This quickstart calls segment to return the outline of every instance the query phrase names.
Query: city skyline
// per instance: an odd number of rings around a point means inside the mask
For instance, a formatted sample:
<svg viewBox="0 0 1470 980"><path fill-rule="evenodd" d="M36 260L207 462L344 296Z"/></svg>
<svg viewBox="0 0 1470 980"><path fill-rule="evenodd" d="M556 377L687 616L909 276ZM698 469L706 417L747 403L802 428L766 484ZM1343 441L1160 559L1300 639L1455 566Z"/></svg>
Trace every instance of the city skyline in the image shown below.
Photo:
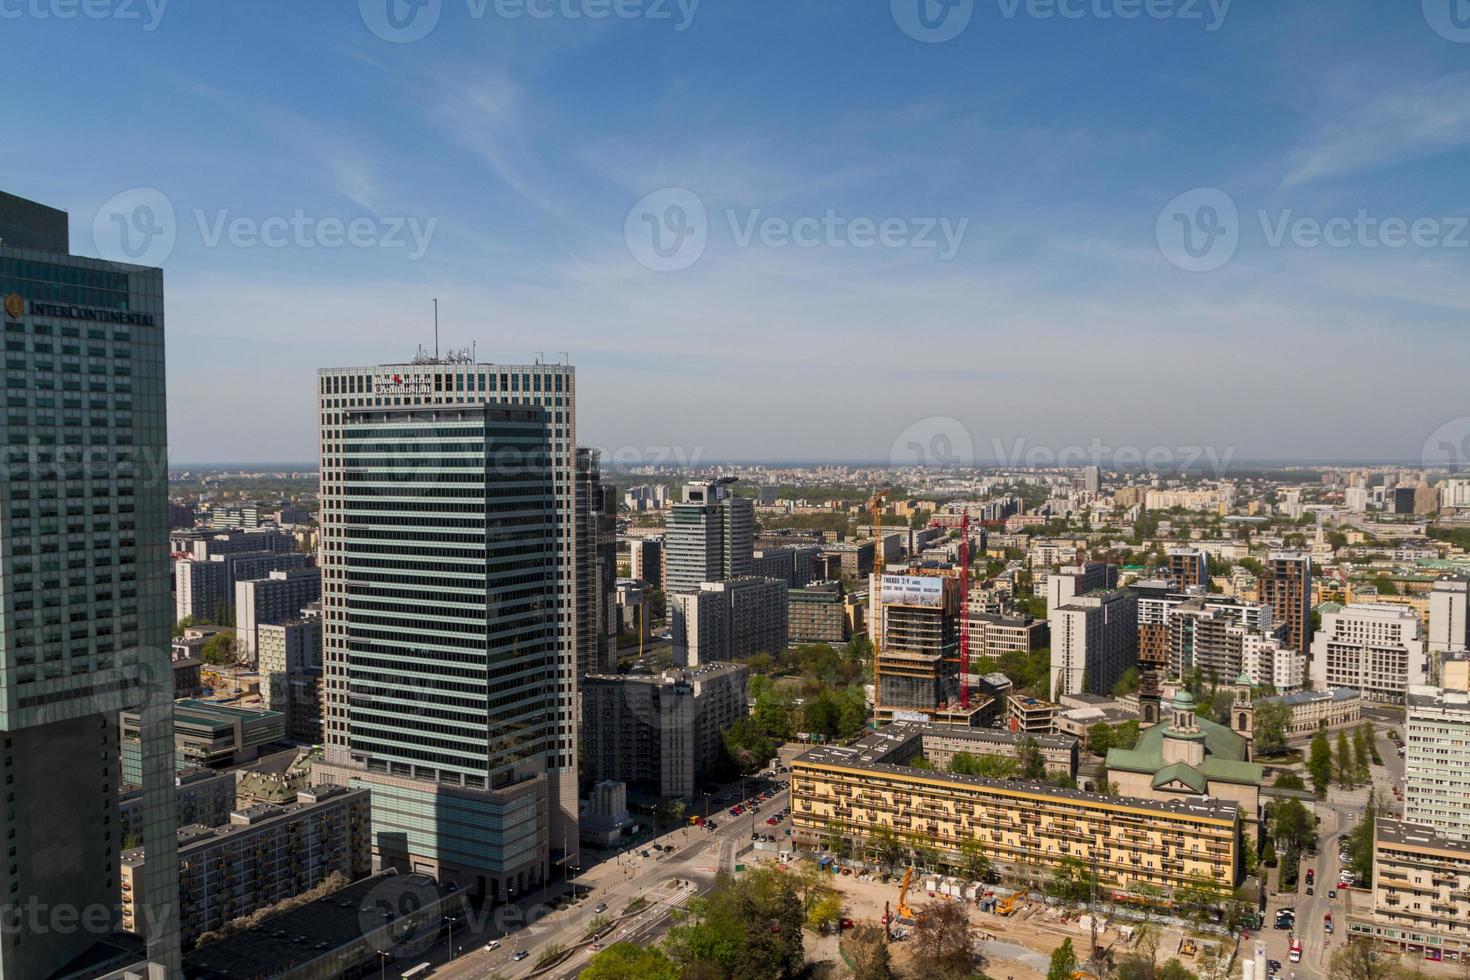
<svg viewBox="0 0 1470 980"><path fill-rule="evenodd" d="M1331 15L1239 4L1193 5L1201 19L1045 16L1037 3L981 5L953 39L914 38L883 3L853 12L806 4L781 16L725 5L638 4L640 19L510 16L507 4L430 4L438 17L419 41L381 34L355 4L333 12L167 8L137 21L22 17L6 21L18 69L39 84L16 110L20 140L6 154L18 194L68 209L79 252L109 254L122 228L159 247L171 294L170 441L175 458L311 459L311 376L322 365L399 361L433 340L431 300L440 299L441 339L521 362L566 350L583 371L587 444L701 446L709 458L884 459L907 425L935 415L1012 442L1235 446L1240 458L1412 459L1440 426L1466 416L1455 394L1457 359L1421 356L1447 347L1470 298L1458 273L1465 209L1457 188L1470 128L1463 102L1463 45L1419 5L1335 4ZM650 257L638 229L698 207L697 252ZM812 385L862 390L830 432L788 423L809 414ZM1214 220L1234 209L1238 235L1217 252ZM1181 219L1200 238L1182 253L1168 237ZM61 77L95 86L96 98L77 105ZM363 247L343 243L343 224L365 219ZM104 143L148 147L146 154L87 153ZM892 218L893 245L864 245L882 223ZM1433 225L1405 245L1390 226ZM135 104L161 100L168 113L139 119ZM121 44L134 52L127 73L112 70ZM1396 410L1365 410L1369 392Z"/></svg>

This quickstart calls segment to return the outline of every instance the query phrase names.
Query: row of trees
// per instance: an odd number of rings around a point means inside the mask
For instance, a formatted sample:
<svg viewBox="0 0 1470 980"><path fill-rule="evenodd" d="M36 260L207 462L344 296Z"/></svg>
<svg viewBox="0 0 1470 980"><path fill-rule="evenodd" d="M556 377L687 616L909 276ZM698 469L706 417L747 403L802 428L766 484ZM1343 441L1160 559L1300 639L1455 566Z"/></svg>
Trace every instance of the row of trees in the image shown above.
<svg viewBox="0 0 1470 980"><path fill-rule="evenodd" d="M1337 734L1335 751L1327 733L1320 730L1314 734L1310 745L1307 762L1307 769L1318 797L1325 797L1328 788L1334 780L1345 790L1368 783L1371 774L1370 763L1376 754L1373 744L1373 731L1369 722L1364 722L1349 736L1347 729L1340 729Z"/></svg>
<svg viewBox="0 0 1470 980"><path fill-rule="evenodd" d="M600 953L580 975L581 980L737 980L754 977L778 979L806 976L804 931L821 932L837 928L843 915L842 901L829 876L809 862L790 872L760 867L737 878L721 876L710 893L694 899L660 946L642 946L631 942L614 943ZM909 946L918 975L942 978L977 976L984 965L976 951L968 914L960 903L935 901L918 908ZM879 925L863 924L845 934L842 947L857 980L891 980L894 976L886 935Z"/></svg>

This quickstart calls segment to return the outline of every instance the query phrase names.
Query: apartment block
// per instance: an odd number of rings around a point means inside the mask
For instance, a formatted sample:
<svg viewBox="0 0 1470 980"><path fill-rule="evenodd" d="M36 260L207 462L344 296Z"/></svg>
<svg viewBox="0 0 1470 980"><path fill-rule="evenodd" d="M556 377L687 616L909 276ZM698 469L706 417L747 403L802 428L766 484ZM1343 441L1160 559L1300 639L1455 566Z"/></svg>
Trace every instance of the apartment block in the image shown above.
<svg viewBox="0 0 1470 980"><path fill-rule="evenodd" d="M178 828L178 871L182 941L186 946L235 919L308 891L336 872L353 881L371 873L371 797L367 790L350 790L340 786L320 785L298 794L295 802L287 805L259 804L231 812L228 824L217 828L194 824ZM140 923L139 909L147 888L141 877L148 860L145 848L124 853L122 863L122 925L125 931L137 931Z"/></svg>
<svg viewBox="0 0 1470 980"><path fill-rule="evenodd" d="M785 650L788 643L788 590L783 580L741 577L730 580L702 583L698 590L668 594L667 603L670 627L673 639L673 664L679 667L693 667L701 664L748 658L758 653L774 654Z"/></svg>
<svg viewBox="0 0 1470 980"><path fill-rule="evenodd" d="M966 840L978 841L988 859L1004 873L1042 884L1064 858L1094 864L1105 888L1124 890L1137 881L1172 891L1199 877L1232 888L1239 876L1239 808L1233 803L1207 799L1159 801L1112 797L1019 781L990 780L910 767L906 762L922 752L923 727L895 723L845 747L834 746L811 749L794 759L791 768L792 821L796 842L816 849L836 831L860 854L878 827L888 828L953 860Z"/></svg>
<svg viewBox="0 0 1470 980"><path fill-rule="evenodd" d="M1470 843L1470 692L1415 684L1408 689L1404 727L1404 819L1411 823L1423 825L1448 838Z"/></svg>
<svg viewBox="0 0 1470 980"><path fill-rule="evenodd" d="M1429 660L1420 632L1420 619L1411 609L1395 606L1326 603L1321 607L1322 624L1311 645L1310 670L1313 688L1350 687L1358 689L1366 700L1402 704L1409 686L1425 684L1429 679Z"/></svg>
<svg viewBox="0 0 1470 980"><path fill-rule="evenodd" d="M1138 662L1137 599L1128 589L1114 589L1073 596L1052 609L1049 619L1051 646L1051 692L1053 697L1074 693L1109 694L1127 669Z"/></svg>
<svg viewBox="0 0 1470 980"><path fill-rule="evenodd" d="M1203 588L1209 585L1209 556L1205 551L1195 548L1170 548L1167 552L1167 576L1171 585L1176 589Z"/></svg>
<svg viewBox="0 0 1470 980"><path fill-rule="evenodd" d="M697 788L720 757L723 733L746 715L746 691L749 669L742 665L714 663L688 670L672 669L660 675L588 675L583 686L583 776L590 781L616 780L654 796L694 800Z"/></svg>
<svg viewBox="0 0 1470 980"><path fill-rule="evenodd" d="M263 708L284 715L286 732L292 740L309 744L321 744L320 696L322 624L319 619L304 620L298 619L287 622L262 624L258 628L258 660Z"/></svg>
<svg viewBox="0 0 1470 980"><path fill-rule="evenodd" d="M972 658L983 657L997 658L1011 652L1030 653L1046 647L1049 641L1049 625L1047 621L1035 619L1028 615L1012 616L993 613L971 613L969 617L970 623L970 650Z"/></svg>
<svg viewBox="0 0 1470 980"><path fill-rule="evenodd" d="M1431 655L1440 655L1452 651L1470 649L1470 580L1458 577L1444 577L1434 583L1429 597L1428 632L1428 650Z"/></svg>
<svg viewBox="0 0 1470 980"><path fill-rule="evenodd" d="M790 644L819 643L842 644L851 639L845 590L840 582L822 582L788 590L788 631Z"/></svg>
<svg viewBox="0 0 1470 980"><path fill-rule="evenodd" d="M1275 620L1286 624L1285 643L1288 648L1307 655L1312 639L1310 633L1313 572L1311 555L1303 552L1273 551L1268 554L1258 585L1259 601L1271 606Z"/></svg>
<svg viewBox="0 0 1470 980"><path fill-rule="evenodd" d="M681 501L673 504L666 522L664 544L667 554L665 566L665 590L672 592L697 590L703 583L752 575L754 508L751 500L734 495L730 490L731 478L705 483L689 483L683 489Z"/></svg>
<svg viewBox="0 0 1470 980"><path fill-rule="evenodd" d="M1417 959L1470 959L1470 843L1440 835L1432 827L1381 818L1376 821L1371 911L1349 915L1348 934L1364 937Z"/></svg>
<svg viewBox="0 0 1470 980"><path fill-rule="evenodd" d="M236 774L232 771L219 772L202 769L191 769L177 773L176 781L177 826L200 824L206 826L217 826L228 822L230 813L237 807ZM132 784L125 784L118 796L118 845L120 851L142 847L143 813L143 795L140 788Z"/></svg>
<svg viewBox="0 0 1470 980"><path fill-rule="evenodd" d="M641 581L652 588L663 588L664 547L662 538L634 538L629 540L630 552L630 579Z"/></svg>
<svg viewBox="0 0 1470 980"><path fill-rule="evenodd" d="M319 600L321 595L321 569L303 567L269 573L267 577L236 582L234 602L236 637L239 647L253 664L258 656L258 626L265 624L277 624L299 618L304 607Z"/></svg>

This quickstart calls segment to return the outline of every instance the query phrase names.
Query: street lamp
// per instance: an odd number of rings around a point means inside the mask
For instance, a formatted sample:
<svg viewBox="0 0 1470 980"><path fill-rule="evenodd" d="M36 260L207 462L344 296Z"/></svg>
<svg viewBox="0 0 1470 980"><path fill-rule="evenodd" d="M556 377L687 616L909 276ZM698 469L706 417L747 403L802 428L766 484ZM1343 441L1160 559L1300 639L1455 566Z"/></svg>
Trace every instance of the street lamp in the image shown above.
<svg viewBox="0 0 1470 980"><path fill-rule="evenodd" d="M455 957L455 953L453 943L453 932L454 918L451 916L441 916L442 921L448 924L448 939L449 955L452 961Z"/></svg>
<svg viewBox="0 0 1470 980"><path fill-rule="evenodd" d="M391 954L381 950L375 950L376 955L380 958L380 980L384 980L385 976L386 963Z"/></svg>

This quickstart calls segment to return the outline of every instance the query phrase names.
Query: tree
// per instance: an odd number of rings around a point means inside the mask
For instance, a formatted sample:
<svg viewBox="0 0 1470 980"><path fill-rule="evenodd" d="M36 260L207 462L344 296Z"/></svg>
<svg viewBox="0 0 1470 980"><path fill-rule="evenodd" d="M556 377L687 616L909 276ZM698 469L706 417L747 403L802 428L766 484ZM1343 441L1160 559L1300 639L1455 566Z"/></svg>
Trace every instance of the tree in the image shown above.
<svg viewBox="0 0 1470 980"><path fill-rule="evenodd" d="M1290 716L1290 710L1282 700L1261 700L1255 704L1254 719L1254 735L1255 747L1258 753L1268 755L1284 752L1287 745L1287 732Z"/></svg>
<svg viewBox="0 0 1470 980"><path fill-rule="evenodd" d="M1128 667L1110 692L1117 698L1138 692L1141 676L1138 667Z"/></svg>
<svg viewBox="0 0 1470 980"><path fill-rule="evenodd" d="M1353 741L1355 778L1358 783L1367 783L1371 777L1368 745L1361 728L1355 731Z"/></svg>
<svg viewBox="0 0 1470 980"><path fill-rule="evenodd" d="M1355 774L1353 756L1345 730L1340 729L1337 734L1334 767L1339 785L1347 789L1351 789L1355 782Z"/></svg>
<svg viewBox="0 0 1470 980"><path fill-rule="evenodd" d="M1395 976L1397 969L1395 958L1377 953L1373 950L1371 941L1361 937L1349 937L1346 943L1333 953L1329 962L1328 973L1329 980L1389 980Z"/></svg>
<svg viewBox="0 0 1470 980"><path fill-rule="evenodd" d="M1029 780L1039 780L1045 777L1046 771L1045 761L1035 739L1029 735L1022 742L1019 755L1019 764L1022 777Z"/></svg>
<svg viewBox="0 0 1470 980"><path fill-rule="evenodd" d="M967 837L961 842L958 869L962 875L972 881L981 881L987 878L991 871L991 863L984 851L984 846L978 838Z"/></svg>
<svg viewBox="0 0 1470 980"><path fill-rule="evenodd" d="M892 980L893 975L888 941L881 927L869 924L860 924L848 932L842 942L841 947L851 964L855 980Z"/></svg>
<svg viewBox="0 0 1470 980"><path fill-rule="evenodd" d="M1197 980L1197 976L1186 968L1178 958L1171 958L1157 971L1157 980Z"/></svg>
<svg viewBox="0 0 1470 980"><path fill-rule="evenodd" d="M644 946L629 942L618 942L608 946L592 959L590 965L579 974L579 980L679 980L680 974L678 969L665 953L656 947Z"/></svg>
<svg viewBox="0 0 1470 980"><path fill-rule="evenodd" d="M803 924L809 929L817 932L821 932L838 924L842 917L843 907L841 896L834 891L824 895L815 902L806 912Z"/></svg>
<svg viewBox="0 0 1470 980"><path fill-rule="evenodd" d="M1065 938L1062 943L1051 955L1049 968L1046 976L1048 980L1071 980L1073 973L1077 971L1078 960L1070 938Z"/></svg>
<svg viewBox="0 0 1470 980"><path fill-rule="evenodd" d="M1314 734L1310 745L1307 768L1318 797L1324 799L1332 776L1332 751L1326 733L1320 730Z"/></svg>
<svg viewBox="0 0 1470 980"><path fill-rule="evenodd" d="M1080 859L1068 856L1063 858L1054 868L1044 890L1047 895L1067 904L1079 904L1088 900L1092 895L1094 880L1088 868Z"/></svg>
<svg viewBox="0 0 1470 980"><path fill-rule="evenodd" d="M1382 761L1378 752L1375 732L1370 722L1364 721L1359 725L1358 733L1366 744L1372 764L1382 765Z"/></svg>
<svg viewBox="0 0 1470 980"><path fill-rule="evenodd" d="M917 910L917 917L912 934L912 947L914 964L920 976L959 977L969 978L974 971L976 957L971 943L969 915L961 903L946 901L930 901Z"/></svg>
<svg viewBox="0 0 1470 980"><path fill-rule="evenodd" d="M903 855L903 843L899 835L890 825L880 824L873 829L869 836L870 845L879 862L891 871Z"/></svg>
<svg viewBox="0 0 1470 980"><path fill-rule="evenodd" d="M761 868L748 871L738 880L721 874L710 894L690 901L688 921L670 930L666 944L668 955L685 976L728 978L756 977L791 978L799 975L803 966L803 907L791 877L775 869Z"/></svg>
<svg viewBox="0 0 1470 980"><path fill-rule="evenodd" d="M201 648L201 658L204 662L213 666L231 666L235 664L237 659L237 653L235 635L233 630L222 630L209 638Z"/></svg>
<svg viewBox="0 0 1470 980"><path fill-rule="evenodd" d="M1274 784L1277 788L1286 789L1305 790L1305 783L1299 774L1295 772L1287 771L1281 773L1276 779Z"/></svg>
<svg viewBox="0 0 1470 980"><path fill-rule="evenodd" d="M1348 868L1356 874L1360 883L1367 885L1371 882L1373 863L1375 827L1377 815L1376 792L1370 790L1368 804L1361 818L1347 836Z"/></svg>
<svg viewBox="0 0 1470 980"><path fill-rule="evenodd" d="M1316 836L1315 817L1299 800L1287 799L1276 803L1271 807L1272 823L1272 836L1284 849L1301 850L1310 846Z"/></svg>
<svg viewBox="0 0 1470 980"><path fill-rule="evenodd" d="M1114 731L1112 727L1103 721L1090 726L1087 730L1087 744L1092 753L1099 756L1106 756L1109 749L1114 745Z"/></svg>

